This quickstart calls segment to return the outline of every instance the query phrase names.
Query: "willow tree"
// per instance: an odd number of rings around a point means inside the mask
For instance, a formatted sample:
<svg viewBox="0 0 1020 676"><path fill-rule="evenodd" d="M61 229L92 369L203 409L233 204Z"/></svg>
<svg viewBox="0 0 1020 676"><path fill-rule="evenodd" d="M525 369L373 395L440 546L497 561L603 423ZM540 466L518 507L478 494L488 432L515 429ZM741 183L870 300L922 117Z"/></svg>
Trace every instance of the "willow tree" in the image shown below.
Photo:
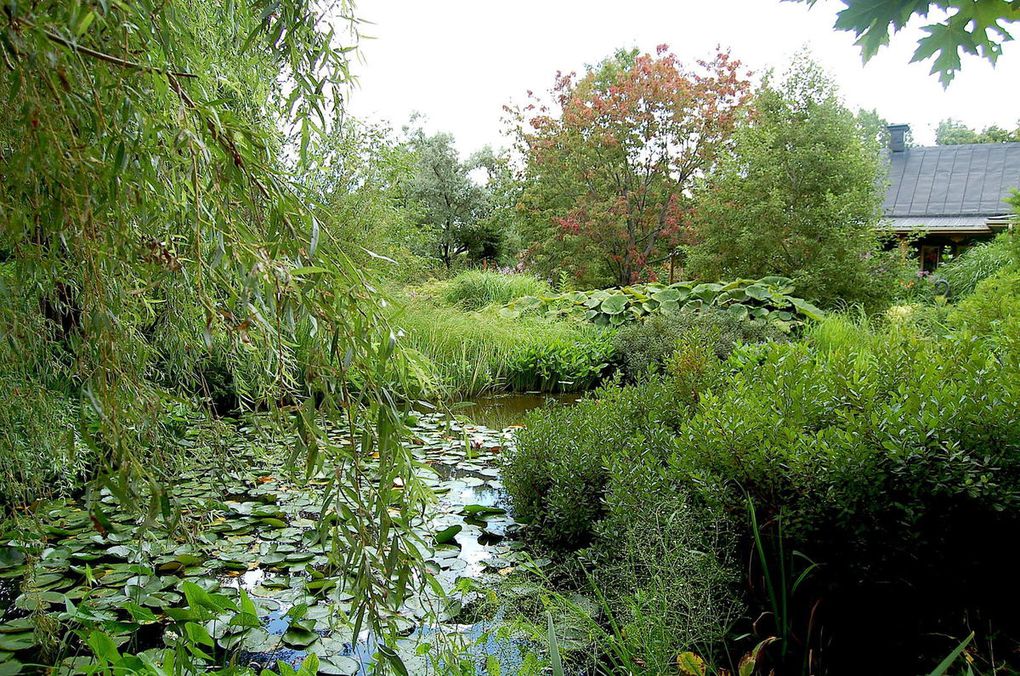
<svg viewBox="0 0 1020 676"><path fill-rule="evenodd" d="M348 77L347 56L357 35L346 3L323 6L311 0L257 0L250 2L131 0L45 0L30 3L7 0L0 25L0 173L0 327L0 451L6 475L48 471L71 448L81 471L109 488L128 506L147 496L150 509L169 515L173 507L164 448L166 408L196 384L196 363L214 354L247 364L240 391L247 406L292 407L294 414L276 416L281 424L294 422L298 447L313 468L327 458L336 475L322 508L343 513L341 561L355 576L351 591L361 604L356 626L391 594L392 580L407 581L416 558L405 545L407 510L417 494L410 459L399 443L399 414L394 405L400 366L392 335L378 312L377 298L321 221L299 178L316 154L317 141L336 125ZM377 452L380 478L368 481L362 458ZM332 442L325 432L328 423L343 426L347 443ZM398 499L390 487L399 476L407 488Z"/></svg>

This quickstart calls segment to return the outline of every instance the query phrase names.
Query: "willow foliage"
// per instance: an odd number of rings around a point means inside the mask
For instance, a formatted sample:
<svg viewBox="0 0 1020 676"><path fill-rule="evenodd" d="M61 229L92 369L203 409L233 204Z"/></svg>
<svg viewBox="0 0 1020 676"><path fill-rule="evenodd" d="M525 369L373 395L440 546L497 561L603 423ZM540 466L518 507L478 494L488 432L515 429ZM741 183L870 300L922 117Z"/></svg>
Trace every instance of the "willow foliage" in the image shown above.
<svg viewBox="0 0 1020 676"><path fill-rule="evenodd" d="M328 457L337 479L325 494L324 509L338 510L348 546L339 563L358 575L351 591L371 611L412 576L406 512L421 495L399 441L400 416L394 403L402 366L375 293L316 214L316 198L301 183L322 140L338 122L356 29L348 4L297 0L225 2L214 0L54 0L28 3L4 0L0 29L0 326L4 327L0 349L0 480L13 483L68 461L79 478L95 475L126 503L148 496L151 511L171 512L173 492L165 489L173 464L159 441L168 434L167 411L205 388L201 367L212 359L232 365L243 406L274 408L281 424L296 424L299 449L311 467ZM380 481L367 481L362 459L378 452ZM331 441L324 430L331 425L347 430L343 442ZM407 487L398 500L389 488L399 476ZM8 501L31 498L40 487L30 485ZM332 26L350 26L340 35Z"/></svg>

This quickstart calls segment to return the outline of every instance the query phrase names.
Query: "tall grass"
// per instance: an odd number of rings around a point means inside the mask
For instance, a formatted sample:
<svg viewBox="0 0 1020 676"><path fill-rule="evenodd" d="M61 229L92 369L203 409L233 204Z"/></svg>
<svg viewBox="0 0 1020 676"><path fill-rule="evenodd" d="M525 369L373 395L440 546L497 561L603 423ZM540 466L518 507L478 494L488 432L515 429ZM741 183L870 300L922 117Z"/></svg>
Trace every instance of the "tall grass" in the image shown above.
<svg viewBox="0 0 1020 676"><path fill-rule="evenodd" d="M533 379L521 378L516 370L526 361L520 355L540 352L549 345L568 346L578 345L578 352L594 342L606 342L601 331L594 327L567 322L538 319L511 319L500 316L495 308L479 312L470 312L420 301L409 301L394 319L394 324L401 329L403 346L415 351L431 370L439 384L440 394L448 399L462 399L513 388L513 382L527 383ZM551 379L535 378L533 382L547 383L543 390L557 389Z"/></svg>
<svg viewBox="0 0 1020 676"><path fill-rule="evenodd" d="M504 274L495 272L476 270L469 270L459 274L446 284L442 299L449 305L460 307L467 310L475 310L494 304L503 305L517 298L550 293L552 289L547 283L532 276L524 274Z"/></svg>
<svg viewBox="0 0 1020 676"><path fill-rule="evenodd" d="M990 277L1003 268L1016 264L1011 233L1003 233L990 242L972 247L950 262L938 269L937 274L945 279L949 286L950 293L954 299L959 299L972 293L980 282Z"/></svg>

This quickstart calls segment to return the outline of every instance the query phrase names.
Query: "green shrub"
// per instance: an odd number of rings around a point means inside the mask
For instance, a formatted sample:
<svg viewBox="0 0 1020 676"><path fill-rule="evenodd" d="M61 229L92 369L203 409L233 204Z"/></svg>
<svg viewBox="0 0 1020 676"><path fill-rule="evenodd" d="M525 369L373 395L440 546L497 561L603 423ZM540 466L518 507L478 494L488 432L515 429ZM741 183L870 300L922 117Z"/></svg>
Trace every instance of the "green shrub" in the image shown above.
<svg viewBox="0 0 1020 676"><path fill-rule="evenodd" d="M611 458L627 449L661 458L669 456L673 442L672 430L684 415L682 399L672 383L657 381L628 387L603 386L573 406L536 410L527 417L514 446L503 455L503 481L513 500L516 518L536 523L538 538L560 549L576 549L590 544L595 524L604 514L604 495L608 478L607 466Z"/></svg>
<svg viewBox="0 0 1020 676"><path fill-rule="evenodd" d="M634 380L651 372L658 372L677 348L682 339L693 337L709 345L719 358L727 358L737 344L786 340L786 334L775 323L735 316L729 312L717 309L704 309L698 312L687 308L675 313L652 315L643 322L623 327L617 332L613 343L621 368L629 379Z"/></svg>
<svg viewBox="0 0 1020 676"><path fill-rule="evenodd" d="M989 243L979 244L965 251L958 257L944 265L940 266L936 275L946 280L952 299L960 299L972 294L980 282L992 276L1002 269L1015 264L1013 235L1009 233L1002 233Z"/></svg>
<svg viewBox="0 0 1020 676"><path fill-rule="evenodd" d="M740 563L737 559L737 530L735 522L719 511L694 504L683 491L679 491L662 464L646 453L629 450L613 455L609 461L605 516L596 527L596 545L590 552L594 582L603 592L619 630L614 638L633 664L641 665L641 673L658 674L675 672L677 655L688 650L709 657L725 639L744 608L738 594Z"/></svg>
<svg viewBox="0 0 1020 676"><path fill-rule="evenodd" d="M522 296L535 296L551 293L551 288L547 283L528 274L507 274L478 270L469 270L459 274L446 284L443 294L443 299L447 304L469 310L476 310L492 304L504 305Z"/></svg>
<svg viewBox="0 0 1020 676"><path fill-rule="evenodd" d="M996 544L1020 525L1020 382L1004 356L983 342L958 338L930 339L902 329L876 334L866 328L830 319L803 344L765 346L757 359L732 372L724 386L702 396L696 413L680 432L669 469L676 485L699 491L710 504L723 500L736 515L749 496L773 531L781 518L786 546L822 563L790 614L801 633L810 620L834 637L827 647L830 660L851 667L864 658L854 651L864 638L860 626L870 626L868 636L884 637L872 647L893 655L923 654L927 632L963 630L954 620L973 610L1007 624L1013 611L1001 607L999 595L1010 576ZM823 597L827 610L813 618L811 605ZM906 663L897 663L893 671L910 670Z"/></svg>
<svg viewBox="0 0 1020 676"><path fill-rule="evenodd" d="M518 512L534 523L540 539L566 547L586 546L605 578L600 586L639 584L627 576L629 563L680 586L684 580L652 565L655 559L668 559L669 514L684 510L701 523L700 538L719 532L718 523L746 524L735 548L749 557L756 549L746 504L756 506L758 535L770 545L746 581L752 619L765 612L770 618L759 630L789 638L768 649L771 663L784 672L800 665L807 651L822 648L828 664L859 672L869 663L859 646L897 657L887 665L892 673L917 671L916 656L943 652L934 635L964 632L960 619L975 613L989 620L1003 637L1018 635L1015 607L1001 592L1012 584L1013 572L1001 549L1020 528L1020 340L974 340L966 335L930 337L902 324L876 329L865 318L836 315L808 329L802 342L744 346L719 363L705 344L689 345L666 363L665 377L635 387L605 388L573 409L534 413L506 460L505 482ZM704 551L721 565L712 598L724 598L729 545L707 543ZM771 588L783 588L787 604L780 617L762 579L771 569ZM977 300L1016 283L1003 276L974 293ZM649 623L632 629L656 644L665 627ZM811 560L819 563L793 594L793 582ZM663 612L650 603L644 614Z"/></svg>
<svg viewBox="0 0 1020 676"><path fill-rule="evenodd" d="M964 328L975 334L987 336L1012 334L1014 336L1020 334L1020 270L1004 269L979 282L973 292L959 303L949 317L950 324Z"/></svg>

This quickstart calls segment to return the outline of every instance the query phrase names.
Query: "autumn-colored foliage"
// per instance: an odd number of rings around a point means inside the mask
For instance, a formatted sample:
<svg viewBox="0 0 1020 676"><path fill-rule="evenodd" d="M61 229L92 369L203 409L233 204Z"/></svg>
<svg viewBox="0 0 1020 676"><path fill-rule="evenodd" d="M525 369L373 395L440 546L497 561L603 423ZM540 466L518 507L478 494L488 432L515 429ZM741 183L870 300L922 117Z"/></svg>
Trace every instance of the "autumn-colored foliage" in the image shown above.
<svg viewBox="0 0 1020 676"><path fill-rule="evenodd" d="M582 74L558 74L552 92L552 105L543 105L533 94L529 106L512 110L519 147L526 160L527 187L520 203L532 245L527 254L530 264L547 275L567 271L585 284L627 284L654 278L652 267L663 260L685 237L690 206L688 195L692 180L712 164L725 146L748 101L749 86L739 62L723 51L689 69L662 44L654 55L623 51Z"/></svg>

